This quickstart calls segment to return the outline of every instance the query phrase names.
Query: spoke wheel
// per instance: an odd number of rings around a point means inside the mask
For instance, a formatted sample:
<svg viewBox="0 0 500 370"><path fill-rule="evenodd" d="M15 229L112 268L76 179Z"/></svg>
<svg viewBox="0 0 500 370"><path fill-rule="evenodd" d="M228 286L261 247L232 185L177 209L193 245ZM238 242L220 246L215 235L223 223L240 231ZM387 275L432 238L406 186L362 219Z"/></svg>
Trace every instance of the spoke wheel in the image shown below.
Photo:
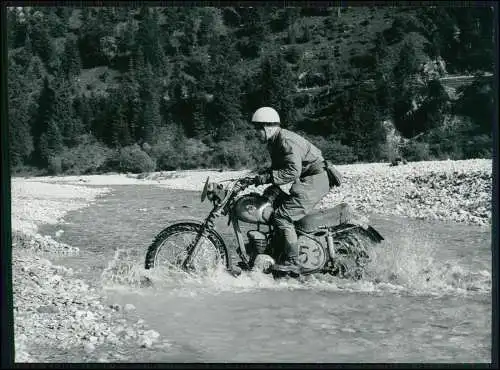
<svg viewBox="0 0 500 370"><path fill-rule="evenodd" d="M187 252L195 240L201 227L198 223L182 223L171 225L158 234L149 247L146 255L145 264L145 269L180 270L187 257ZM198 243L197 250L191 261L189 271L198 274L206 274L211 272L221 265L229 268L228 254L226 248L220 237L215 232L207 231L205 236L201 238Z"/></svg>

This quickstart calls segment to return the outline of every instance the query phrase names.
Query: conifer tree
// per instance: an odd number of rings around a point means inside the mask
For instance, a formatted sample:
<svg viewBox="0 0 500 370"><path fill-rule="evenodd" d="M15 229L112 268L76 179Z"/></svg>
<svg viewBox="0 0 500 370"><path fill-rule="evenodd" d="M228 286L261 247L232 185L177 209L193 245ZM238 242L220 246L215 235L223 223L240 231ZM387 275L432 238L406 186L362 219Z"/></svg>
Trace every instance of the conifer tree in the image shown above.
<svg viewBox="0 0 500 370"><path fill-rule="evenodd" d="M55 92L49 81L47 75L44 79L43 86L38 101L38 109L37 114L33 122L32 133L34 140L34 163L43 166L47 164L49 146L48 139L46 134L50 125L52 126L51 139L53 136L57 138L57 131L54 127L55 123L53 119L55 111Z"/></svg>
<svg viewBox="0 0 500 370"><path fill-rule="evenodd" d="M30 130L29 123L30 119L29 110L29 102L26 98L28 90L24 79L19 77L21 74L21 67L13 63L9 63L8 80L8 95L9 107L8 112L9 134L10 155L11 165L14 166L22 165L33 151L33 139Z"/></svg>
<svg viewBox="0 0 500 370"><path fill-rule="evenodd" d="M78 48L75 40L74 40L68 36L65 43L64 50L62 58L61 67L65 77L70 80L75 76L79 76L81 69L81 61Z"/></svg>

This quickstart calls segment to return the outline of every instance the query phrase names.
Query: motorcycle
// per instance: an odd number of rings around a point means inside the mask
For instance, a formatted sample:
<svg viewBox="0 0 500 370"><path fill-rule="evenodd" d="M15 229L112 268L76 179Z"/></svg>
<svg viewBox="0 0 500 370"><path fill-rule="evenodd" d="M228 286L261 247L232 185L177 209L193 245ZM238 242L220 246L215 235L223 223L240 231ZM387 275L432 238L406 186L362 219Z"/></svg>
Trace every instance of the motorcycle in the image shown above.
<svg viewBox="0 0 500 370"><path fill-rule="evenodd" d="M255 185L253 178L246 177L211 183L208 176L201 194L201 203L207 199L212 202L213 207L205 220L177 220L157 234L148 248L145 259L145 268L172 267L190 272L208 271L222 265L234 276L238 276L242 270L249 271L258 270L265 273L272 273L275 278L285 275L272 269L273 265L280 260L282 253L277 246L277 236L270 220L273 212L273 205L278 198L284 194L280 188L274 185L269 186L262 194L252 191L244 192L250 185ZM330 209L314 210L295 223L298 238L299 254L298 261L301 267L301 274L326 273L343 278L362 279L365 265L370 261L368 250L370 245L380 243L384 238L364 220L355 214L348 204L342 203ZM214 223L219 216L228 216L228 227L231 223L237 243L236 251L240 261L235 264L231 262L226 242L216 230ZM241 227L251 227L247 232L245 241ZM169 255L163 263L161 260L163 254ZM172 246L166 247L168 242L172 242ZM177 236L182 238L176 241Z"/></svg>

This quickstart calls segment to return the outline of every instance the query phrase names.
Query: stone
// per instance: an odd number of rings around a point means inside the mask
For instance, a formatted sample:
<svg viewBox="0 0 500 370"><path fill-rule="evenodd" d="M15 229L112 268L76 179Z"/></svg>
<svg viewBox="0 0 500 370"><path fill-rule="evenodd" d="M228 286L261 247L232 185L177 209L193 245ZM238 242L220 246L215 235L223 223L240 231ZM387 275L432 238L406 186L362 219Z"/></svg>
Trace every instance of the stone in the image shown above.
<svg viewBox="0 0 500 370"><path fill-rule="evenodd" d="M124 311L128 312L136 309L136 307L132 304L129 303L124 306Z"/></svg>
<svg viewBox="0 0 500 370"><path fill-rule="evenodd" d="M147 348L151 348L153 343L152 339L148 337L144 336L143 336L139 339L138 344L141 346L139 347Z"/></svg>
<svg viewBox="0 0 500 370"><path fill-rule="evenodd" d="M95 345L91 343L87 343L89 342L85 343L84 344L84 351L88 353L91 353L95 351Z"/></svg>
<svg viewBox="0 0 500 370"><path fill-rule="evenodd" d="M36 310L40 313L47 313L54 314L59 312L59 309L53 304L49 305L47 305L38 307Z"/></svg>

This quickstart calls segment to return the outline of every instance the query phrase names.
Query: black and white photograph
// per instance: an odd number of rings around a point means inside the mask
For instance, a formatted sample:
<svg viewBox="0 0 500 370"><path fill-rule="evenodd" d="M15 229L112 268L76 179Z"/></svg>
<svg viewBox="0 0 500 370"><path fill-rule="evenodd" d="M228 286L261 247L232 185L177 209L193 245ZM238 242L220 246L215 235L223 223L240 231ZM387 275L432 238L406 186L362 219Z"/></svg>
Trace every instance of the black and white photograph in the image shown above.
<svg viewBox="0 0 500 370"><path fill-rule="evenodd" d="M12 331L15 363L268 363L272 364L369 363L491 363L495 269L493 261L494 163L497 128L497 6L431 2L413 6L366 3L222 3L218 6L136 2L67 5L54 3L6 7L6 127L10 189L11 271Z"/></svg>

